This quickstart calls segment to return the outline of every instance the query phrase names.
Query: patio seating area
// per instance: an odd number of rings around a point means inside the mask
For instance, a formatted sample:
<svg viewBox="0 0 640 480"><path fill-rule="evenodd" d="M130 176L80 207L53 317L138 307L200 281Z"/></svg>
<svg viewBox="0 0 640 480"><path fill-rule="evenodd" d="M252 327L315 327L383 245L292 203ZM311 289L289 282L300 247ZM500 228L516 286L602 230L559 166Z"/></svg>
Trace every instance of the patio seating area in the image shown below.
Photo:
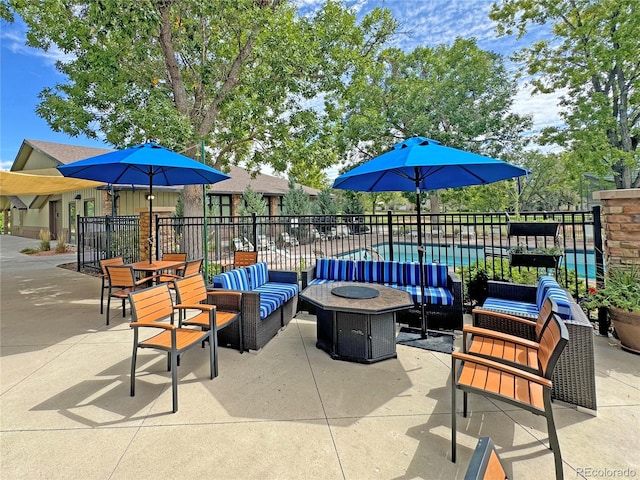
<svg viewBox="0 0 640 480"><path fill-rule="evenodd" d="M549 446L546 420L518 407L470 393L468 418L461 415L462 393L458 391L457 440L457 463L451 463L451 355L397 345L397 357L369 365L335 360L316 346L316 317L302 311L260 351L241 354L231 348L219 348L219 375L211 381L208 353L196 347L182 354L178 370L180 409L173 414L171 379L165 356L143 350L138 353L135 398L129 392L133 333L128 318L114 313L108 326L100 312L101 278L57 267L77 260L74 254L30 256L19 253L22 248L39 245L39 241L3 235L0 239L0 471L5 479L59 478L108 479L209 478L232 479L463 479L480 438L489 436L510 479L554 478L554 456ZM556 400L552 405L565 478L637 478L640 474L640 357L621 350L617 339L593 336L598 411L595 417ZM456 332L456 350L462 346L462 333Z"/></svg>

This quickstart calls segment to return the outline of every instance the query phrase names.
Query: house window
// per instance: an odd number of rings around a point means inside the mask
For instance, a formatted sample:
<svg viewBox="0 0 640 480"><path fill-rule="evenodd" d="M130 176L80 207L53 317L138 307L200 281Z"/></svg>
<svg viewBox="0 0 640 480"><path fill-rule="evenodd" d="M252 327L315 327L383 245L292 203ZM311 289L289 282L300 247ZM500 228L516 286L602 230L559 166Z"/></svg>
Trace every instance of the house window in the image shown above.
<svg viewBox="0 0 640 480"><path fill-rule="evenodd" d="M68 206L69 233L69 243L76 244L76 205L75 201L69 203Z"/></svg>
<svg viewBox="0 0 640 480"><path fill-rule="evenodd" d="M208 212L212 216L231 216L231 211L232 199L230 195L209 195L209 204L210 208Z"/></svg>
<svg viewBox="0 0 640 480"><path fill-rule="evenodd" d="M278 214L281 215L282 215L284 208L284 196L278 196L277 199L277 204Z"/></svg>
<svg viewBox="0 0 640 480"><path fill-rule="evenodd" d="M95 201L94 199L84 200L84 216L87 217L91 217L95 216Z"/></svg>

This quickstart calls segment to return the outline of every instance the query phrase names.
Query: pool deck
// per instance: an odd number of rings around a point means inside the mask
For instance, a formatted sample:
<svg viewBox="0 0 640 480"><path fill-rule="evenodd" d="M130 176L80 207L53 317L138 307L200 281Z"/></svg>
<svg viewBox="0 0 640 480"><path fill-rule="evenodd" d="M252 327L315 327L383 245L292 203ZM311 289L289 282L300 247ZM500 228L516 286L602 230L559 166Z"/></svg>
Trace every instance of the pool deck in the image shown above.
<svg viewBox="0 0 640 480"><path fill-rule="evenodd" d="M462 479L479 436L491 436L511 479L553 478L553 455L547 448L546 420L511 406L470 395L468 419L458 416L458 463L450 462L450 356L399 345L396 358L369 365L334 360L316 347L315 317L303 311L261 351L239 354L235 349L220 349L220 376L210 381L205 352L197 348L184 354L180 368L179 412L171 414L171 389L164 356L145 351L140 355L135 397L129 397L129 375L132 341L128 320L115 311L108 328L99 312L100 279L56 266L76 260L73 255L29 256L18 253L21 248L38 245L38 241L2 235L0 241L0 477L4 479L233 479L316 479L357 480ZM565 478L640 478L640 357L621 350L614 338L594 337L598 411L595 417L556 401L554 411L564 463Z"/></svg>

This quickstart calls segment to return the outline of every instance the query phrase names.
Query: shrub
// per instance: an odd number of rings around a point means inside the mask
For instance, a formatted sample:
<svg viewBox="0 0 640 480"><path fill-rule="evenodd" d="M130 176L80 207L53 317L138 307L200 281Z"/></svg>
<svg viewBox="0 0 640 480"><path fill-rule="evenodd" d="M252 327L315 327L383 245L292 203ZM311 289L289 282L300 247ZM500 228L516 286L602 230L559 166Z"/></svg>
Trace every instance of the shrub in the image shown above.
<svg viewBox="0 0 640 480"><path fill-rule="evenodd" d="M40 250L43 251L49 251L51 248L50 244L51 238L51 234L49 230L47 229L42 228L39 233L40 243Z"/></svg>
<svg viewBox="0 0 640 480"><path fill-rule="evenodd" d="M459 267L456 272L464 278L464 292L468 300L482 303L482 295L486 295L485 285L488 280L506 281L517 284L537 285L540 273L537 268L511 268L508 259L477 260L468 267ZM565 275L565 269L559 269L557 280L559 284L567 289L575 299L582 298L586 291L586 284L584 280L576 279L576 270L568 270Z"/></svg>
<svg viewBox="0 0 640 480"><path fill-rule="evenodd" d="M58 232L58 238L56 247L55 251L58 253L65 253L66 251L67 243L66 245L67 239L67 235L66 231L63 230Z"/></svg>

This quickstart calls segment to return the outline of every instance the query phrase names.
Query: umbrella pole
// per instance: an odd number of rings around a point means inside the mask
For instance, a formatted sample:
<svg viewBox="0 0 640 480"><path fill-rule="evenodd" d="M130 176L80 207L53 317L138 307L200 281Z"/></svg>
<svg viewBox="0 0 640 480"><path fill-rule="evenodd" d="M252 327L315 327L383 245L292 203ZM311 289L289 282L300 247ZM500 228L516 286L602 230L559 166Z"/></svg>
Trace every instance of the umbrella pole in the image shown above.
<svg viewBox="0 0 640 480"><path fill-rule="evenodd" d="M417 246L419 264L420 288L421 292L420 303L421 334L424 339L426 336L427 326L424 301L425 295L424 268L424 249L422 243L421 211L421 203L419 181L419 173L417 167L415 174L416 181L417 221L417 227L418 231L417 234L418 248Z"/></svg>
<svg viewBox="0 0 640 480"><path fill-rule="evenodd" d="M150 187L148 199L149 201L149 235L148 239L149 251L149 264L153 264L153 198L154 200L153 191L153 175L151 172L149 175L149 185Z"/></svg>

